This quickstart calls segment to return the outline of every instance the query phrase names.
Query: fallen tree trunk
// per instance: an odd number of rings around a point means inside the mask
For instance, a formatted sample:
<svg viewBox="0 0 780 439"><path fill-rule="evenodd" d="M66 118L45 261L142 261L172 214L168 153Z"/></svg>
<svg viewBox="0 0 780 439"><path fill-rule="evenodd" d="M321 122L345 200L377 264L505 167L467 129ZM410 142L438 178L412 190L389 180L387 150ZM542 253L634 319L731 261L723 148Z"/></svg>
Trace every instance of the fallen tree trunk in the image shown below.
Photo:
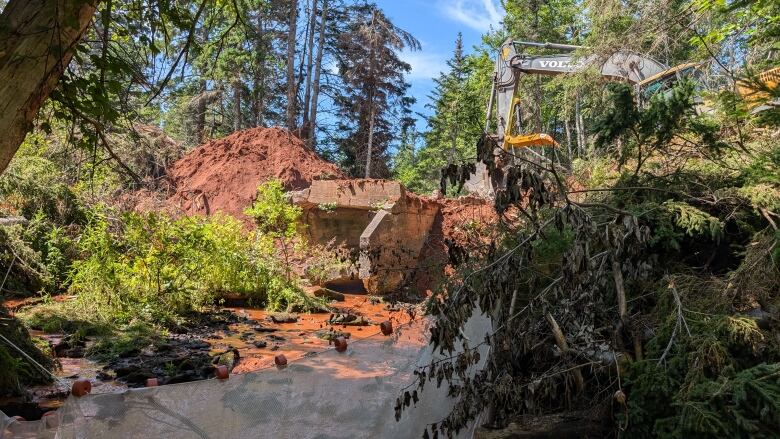
<svg viewBox="0 0 780 439"><path fill-rule="evenodd" d="M0 174L4 171L30 129L40 107L55 87L70 61L78 44L95 12L99 0L10 0L0 15L0 134Z"/></svg>
<svg viewBox="0 0 780 439"><path fill-rule="evenodd" d="M29 224L29 220L23 217L19 216L13 216L11 217L6 217L0 218L0 226L11 226L20 224L26 226Z"/></svg>

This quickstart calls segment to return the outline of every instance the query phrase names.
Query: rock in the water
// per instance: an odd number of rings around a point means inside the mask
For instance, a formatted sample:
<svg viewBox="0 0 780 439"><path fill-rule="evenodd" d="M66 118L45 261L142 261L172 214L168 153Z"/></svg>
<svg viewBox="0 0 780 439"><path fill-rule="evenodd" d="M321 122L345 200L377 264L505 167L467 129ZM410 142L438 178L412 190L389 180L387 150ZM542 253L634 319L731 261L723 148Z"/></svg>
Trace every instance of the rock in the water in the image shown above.
<svg viewBox="0 0 780 439"><path fill-rule="evenodd" d="M219 354L215 356L212 362L215 365L225 365L230 371L239 363L240 357L238 349L233 348L223 353Z"/></svg>
<svg viewBox="0 0 780 439"><path fill-rule="evenodd" d="M144 385L147 379L151 378L155 378L156 376L151 370L144 368L138 368L119 378L119 372L117 371L118 378L130 385Z"/></svg>
<svg viewBox="0 0 780 439"><path fill-rule="evenodd" d="M72 348L65 351L61 356L67 358L83 358L85 352L84 347L78 346L76 346Z"/></svg>
<svg viewBox="0 0 780 439"><path fill-rule="evenodd" d="M358 316L353 314L333 314L329 320L329 323L333 325L354 326L366 326L370 324L369 320L362 316Z"/></svg>
<svg viewBox="0 0 780 439"><path fill-rule="evenodd" d="M53 346L53 350L58 357L75 358L79 358L83 357L85 344L84 340L76 338L72 336L67 336Z"/></svg>
<svg viewBox="0 0 780 439"><path fill-rule="evenodd" d="M289 313L273 313L269 315L270 320L277 324L284 323L294 323L298 321L299 317L297 314Z"/></svg>
<svg viewBox="0 0 780 439"><path fill-rule="evenodd" d="M96 376L97 379L101 381L110 381L114 379L115 379L115 377L108 373L104 371L99 371Z"/></svg>
<svg viewBox="0 0 780 439"><path fill-rule="evenodd" d="M252 329L257 332L268 332L268 333L277 331L278 330L277 328L273 328L260 325L255 325Z"/></svg>
<svg viewBox="0 0 780 439"><path fill-rule="evenodd" d="M260 340L257 340L253 343L256 348L263 348L267 347L268 342Z"/></svg>
<svg viewBox="0 0 780 439"><path fill-rule="evenodd" d="M200 340L195 340L188 343L188 347L189 349L198 350L202 350L209 349L211 345L208 343L204 341Z"/></svg>
<svg viewBox="0 0 780 439"><path fill-rule="evenodd" d="M311 289L310 294L315 297L321 298L325 298L330 300L343 301L345 300L345 295L336 291L323 287L315 287Z"/></svg>
<svg viewBox="0 0 780 439"><path fill-rule="evenodd" d="M329 329L322 329L315 332L315 335L320 339L328 341L332 341L339 337L350 338L350 333L341 331Z"/></svg>

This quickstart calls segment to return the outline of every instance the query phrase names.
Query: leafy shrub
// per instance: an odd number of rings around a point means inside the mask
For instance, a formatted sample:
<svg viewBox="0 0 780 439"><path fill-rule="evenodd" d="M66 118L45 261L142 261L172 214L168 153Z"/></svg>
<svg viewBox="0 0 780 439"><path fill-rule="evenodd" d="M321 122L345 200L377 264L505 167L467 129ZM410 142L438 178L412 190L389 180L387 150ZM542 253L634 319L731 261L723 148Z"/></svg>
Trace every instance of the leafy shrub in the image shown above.
<svg viewBox="0 0 780 439"><path fill-rule="evenodd" d="M75 262L71 277L70 291L79 294L78 303L84 309L96 314L101 320L127 322L137 319L153 322L174 323L180 317L192 312L196 312L211 304L224 293L235 293L247 296L254 304L265 304L273 308L279 308L295 302L299 291L282 277L280 268L273 255L273 245L265 236L245 231L239 221L230 217L216 216L207 218L189 217L174 220L164 215L151 213L146 215L130 214L123 216L121 222L112 221L104 214L95 214L79 239L79 247L84 259Z"/></svg>
<svg viewBox="0 0 780 439"><path fill-rule="evenodd" d="M41 212L49 219L60 225L75 223L81 223L86 219L84 209L76 194L62 181L61 175L56 165L45 158L32 156L20 156L15 158L9 166L0 177L0 210L7 214L20 215L31 219L36 213Z"/></svg>
<svg viewBox="0 0 780 439"><path fill-rule="evenodd" d="M250 208L245 210L245 214L253 219L258 232L261 236L269 238L279 243L283 254L287 280L290 281L290 256L296 242L300 242L298 232L298 220L302 212L301 208L290 203L285 194L282 183L278 180L271 180L258 186L257 199Z"/></svg>
<svg viewBox="0 0 780 439"><path fill-rule="evenodd" d="M307 278L315 284L322 285L327 281L342 277L347 277L357 272L350 250L343 246L337 246L334 239L324 246L312 246L307 249L307 253L306 266L304 271Z"/></svg>
<svg viewBox="0 0 780 439"><path fill-rule="evenodd" d="M278 276L269 279L266 306L273 309L277 309L285 307L290 310L302 310L325 309L324 301L305 295L292 276L291 259L293 251L302 249L303 243L299 234L299 219L302 213L302 209L292 204L286 196L282 183L278 180L271 180L258 186L257 198L251 207L245 210L245 214L254 220L256 228L255 240L260 248L267 249L264 258L268 259L273 252L276 243L282 252L284 277ZM278 263L273 266L278 268Z"/></svg>

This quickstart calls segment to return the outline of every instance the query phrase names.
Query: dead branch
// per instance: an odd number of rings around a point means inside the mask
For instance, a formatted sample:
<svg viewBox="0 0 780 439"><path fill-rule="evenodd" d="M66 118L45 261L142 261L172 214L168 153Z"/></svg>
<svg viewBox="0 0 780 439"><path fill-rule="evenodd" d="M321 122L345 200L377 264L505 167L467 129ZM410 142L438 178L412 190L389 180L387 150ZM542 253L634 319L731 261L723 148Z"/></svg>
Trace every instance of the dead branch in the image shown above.
<svg viewBox="0 0 780 439"><path fill-rule="evenodd" d="M673 295L677 309L677 320L668 344L658 362L659 367L663 363L672 346L677 333L680 328L684 327L688 336L690 337L690 331L686 321L685 320L683 314L683 308L674 281L670 280L669 285L669 289Z"/></svg>
<svg viewBox="0 0 780 439"><path fill-rule="evenodd" d="M551 313L547 312L545 316L546 319L550 325L554 337L556 341L556 344L564 355L568 354L570 350L564 335L557 322L554 318ZM584 390L584 379L581 371L579 367L572 369L578 392L582 393Z"/></svg>

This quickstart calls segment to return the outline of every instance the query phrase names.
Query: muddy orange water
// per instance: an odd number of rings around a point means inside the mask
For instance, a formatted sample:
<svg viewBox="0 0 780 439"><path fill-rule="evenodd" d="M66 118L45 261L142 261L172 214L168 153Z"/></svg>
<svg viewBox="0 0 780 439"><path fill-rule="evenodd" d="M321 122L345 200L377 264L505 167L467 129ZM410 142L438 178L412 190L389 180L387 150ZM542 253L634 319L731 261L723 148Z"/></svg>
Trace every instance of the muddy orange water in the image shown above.
<svg viewBox="0 0 780 439"><path fill-rule="evenodd" d="M218 353L234 348L238 349L240 357L239 363L231 373L239 374L260 371L274 366L274 356L284 354L291 363L313 354L333 349L333 345L328 341L318 337L318 332L332 330L349 334L348 342L350 349L361 349L361 340L381 334L379 324L390 320L395 330L396 343L411 349L423 348L427 333L425 318L421 315L411 316L406 307L393 308L384 303L371 300L367 295L345 294L345 301L330 303L335 312L360 316L369 321L370 325L362 326L329 325L330 313L300 314L297 322L277 324L272 322L269 317L271 313L258 309L239 307L225 307L233 312L251 319L248 323L231 324L228 331L218 331L214 337L204 339L212 345L211 352ZM62 368L55 372L60 382L50 385L30 388L32 399L42 408L57 409L68 395L71 383L79 378L86 378L93 382L93 393L118 393L127 389L126 384L116 381L102 381L96 378L103 368L103 364L84 358L59 358ZM350 367L351 363L342 364L338 370L332 370L333 376L354 378L377 375L377 370L362 370ZM34 304L36 300L27 299L16 301L6 300L6 306L11 310ZM30 330L31 335L41 337L54 344L60 341L62 334L45 334L40 331ZM258 325L276 330L272 332L257 332L253 328ZM267 347L259 348L253 344L257 340L267 341ZM249 340L241 340L241 334L253 333ZM55 300L66 300L71 299L63 296ZM370 342L364 345L369 350Z"/></svg>
<svg viewBox="0 0 780 439"><path fill-rule="evenodd" d="M332 343L317 336L318 331L331 329L349 334L348 344L359 344L360 340L380 334L379 324L384 321L391 321L394 328L403 328L402 336L398 339L401 343L422 346L421 339L424 325L411 324L413 319L405 309L388 309L387 305L382 303L372 303L368 296L346 294L344 302L335 302L330 305L339 312L361 316L370 321L370 325L360 326L330 325L328 321L331 315L327 313L307 314L300 314L297 322L276 324L266 319L270 315L265 310L241 308L227 308L238 314L259 322L264 326L274 328L275 332L260 335L255 339L264 339L269 344L263 348L256 348L252 342L239 339L242 333L254 331L251 324L233 324L230 328L235 334L219 339L207 339L214 351L223 351L228 348L238 348L241 358L233 373L247 373L274 366L274 357L279 354L284 354L288 361L294 361L308 355L326 350L333 347ZM339 375L360 376L362 371L354 370L341 370ZM415 319L423 318L418 315Z"/></svg>

